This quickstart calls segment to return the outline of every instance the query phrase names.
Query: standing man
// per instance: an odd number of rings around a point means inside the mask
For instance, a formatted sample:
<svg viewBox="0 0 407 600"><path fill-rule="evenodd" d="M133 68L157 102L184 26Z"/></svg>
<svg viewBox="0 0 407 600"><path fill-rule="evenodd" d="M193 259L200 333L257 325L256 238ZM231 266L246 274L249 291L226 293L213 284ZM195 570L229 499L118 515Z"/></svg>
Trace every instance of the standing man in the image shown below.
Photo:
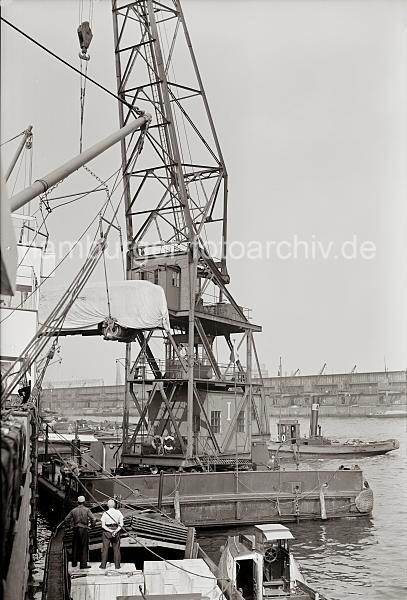
<svg viewBox="0 0 407 600"><path fill-rule="evenodd" d="M85 500L85 496L79 496L77 500L78 502L78 506L71 510L64 520L64 524L71 526L73 531L72 548L72 567L76 567L79 557L80 567L82 569L91 568L88 564L88 560L89 542L88 538L89 522L93 528L96 523L96 519L89 508L84 506Z"/></svg>
<svg viewBox="0 0 407 600"><path fill-rule="evenodd" d="M111 499L107 502L108 510L104 512L101 518L101 522L103 531L102 546L102 561L100 566L101 570L106 568L109 547L111 543L113 549L115 568L120 570L120 563L121 559L120 552L120 531L123 527L124 523L122 514L119 510L115 508L115 501Z"/></svg>

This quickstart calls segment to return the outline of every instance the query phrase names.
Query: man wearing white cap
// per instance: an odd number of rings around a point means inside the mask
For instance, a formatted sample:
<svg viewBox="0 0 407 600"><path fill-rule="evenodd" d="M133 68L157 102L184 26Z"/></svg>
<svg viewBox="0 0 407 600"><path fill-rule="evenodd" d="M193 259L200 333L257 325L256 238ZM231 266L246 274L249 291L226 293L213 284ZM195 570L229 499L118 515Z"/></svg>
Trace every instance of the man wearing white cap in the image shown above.
<svg viewBox="0 0 407 600"><path fill-rule="evenodd" d="M101 518L101 522L103 531L102 546L102 561L100 566L101 570L106 568L109 546L112 545L115 565L115 569L120 569L120 563L121 559L120 552L120 536L119 532L123 528L124 522L122 513L117 509L115 507L115 501L111 499L107 502L108 510L104 512Z"/></svg>
<svg viewBox="0 0 407 600"><path fill-rule="evenodd" d="M89 508L84 506L85 500L85 496L79 496L77 500L78 502L78 506L71 510L65 518L64 523L72 527L73 534L72 545L72 567L76 567L79 559L81 569L90 568L87 563L88 559L89 543L88 538L89 522L93 528L96 523L96 519Z"/></svg>

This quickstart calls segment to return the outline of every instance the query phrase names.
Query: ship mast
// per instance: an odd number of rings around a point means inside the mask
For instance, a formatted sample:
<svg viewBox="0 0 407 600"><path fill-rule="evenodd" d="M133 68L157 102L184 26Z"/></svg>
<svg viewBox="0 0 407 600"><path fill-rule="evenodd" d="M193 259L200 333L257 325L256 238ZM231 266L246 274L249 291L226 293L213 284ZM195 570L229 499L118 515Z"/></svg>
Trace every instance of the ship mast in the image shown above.
<svg viewBox="0 0 407 600"><path fill-rule="evenodd" d="M157 349L156 336L150 331L137 333L138 354L133 358L131 342L126 347L126 384L124 404L122 462L128 465L144 464L190 466L200 463L200 454L218 456L227 451L240 413L244 413L247 421L244 453L250 453L251 408L255 414L261 430L265 411L264 401L258 406L253 402L251 374L254 344L253 333L262 329L249 321L247 314L236 302L228 290L229 277L226 266L227 212L228 205L227 172L181 6L179 0L140 0L125 3L112 0L117 85L120 127L126 124L136 105L154 116L145 140L143 152L134 171L132 142L121 144L127 238L127 279L147 279L162 286L165 290L170 314L171 330L163 335L161 350ZM238 413L228 419L221 438L218 424L208 413L208 395L213 391L227 391L233 387L230 354L233 349L233 335L243 338L246 351L245 368L239 360L235 365L241 394ZM136 450L136 439L144 429L157 439L153 449ZM129 413L134 402L140 419L133 434L129 435ZM216 352L218 340L222 340L229 365L223 366ZM175 437L174 448L160 447L160 457L156 452L166 435ZM141 394L140 372L147 392Z"/></svg>

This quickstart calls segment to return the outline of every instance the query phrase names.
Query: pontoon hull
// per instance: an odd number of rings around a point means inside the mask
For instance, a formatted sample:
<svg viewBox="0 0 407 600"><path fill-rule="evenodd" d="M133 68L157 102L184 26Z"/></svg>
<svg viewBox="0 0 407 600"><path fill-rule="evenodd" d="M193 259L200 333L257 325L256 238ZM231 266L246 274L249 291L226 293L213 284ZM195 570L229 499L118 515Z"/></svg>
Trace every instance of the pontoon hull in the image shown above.
<svg viewBox="0 0 407 600"><path fill-rule="evenodd" d="M188 473L164 474L163 481L162 510L173 517L178 510L183 524L202 528L207 527L243 525L276 522L292 522L301 519L313 519L367 516L371 514L373 503L373 494L364 481L363 473L359 470L319 471L291 471L241 471L236 478L235 472ZM81 478L82 493L86 487L88 501L104 502L107 497L121 497L129 506L158 506L159 476L151 475L135 475L133 476L99 477ZM65 494L49 479L41 477L39 485L41 498L46 506L54 505L59 519L61 506L69 507L69 502L65 502ZM72 489L72 500L78 495L78 489Z"/></svg>

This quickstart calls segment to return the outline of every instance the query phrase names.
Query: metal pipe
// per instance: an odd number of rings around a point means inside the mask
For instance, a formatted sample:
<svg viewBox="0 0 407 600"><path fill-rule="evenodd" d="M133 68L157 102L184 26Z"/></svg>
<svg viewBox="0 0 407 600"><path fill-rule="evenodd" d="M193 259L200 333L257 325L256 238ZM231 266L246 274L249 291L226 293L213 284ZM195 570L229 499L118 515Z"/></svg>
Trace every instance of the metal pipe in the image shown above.
<svg viewBox="0 0 407 600"><path fill-rule="evenodd" d="M129 422L131 398L130 385L129 381L131 374L131 344L127 342L126 347L125 370L125 392L123 402L122 436L122 453L126 453L129 449ZM130 279L129 275L127 278Z"/></svg>
<svg viewBox="0 0 407 600"><path fill-rule="evenodd" d="M194 396L194 358L195 336L195 295L197 267L197 260L196 243L193 242L192 247L190 251L193 256L189 255L189 296L190 302L188 324L188 373L187 396L187 446L186 459L192 459L194 453L193 442L193 418Z"/></svg>
<svg viewBox="0 0 407 600"><path fill-rule="evenodd" d="M181 515L180 498L180 494L178 490L176 490L174 494L174 516L177 521L181 522Z"/></svg>
<svg viewBox="0 0 407 600"><path fill-rule="evenodd" d="M12 160L5 174L5 181L8 181L9 178L26 143L28 139L32 136L32 130L33 126L29 125L27 129L23 134Z"/></svg>
<svg viewBox="0 0 407 600"><path fill-rule="evenodd" d="M318 420L319 404L315 403L311 405L311 409L310 430L310 437L313 437L317 436L318 422Z"/></svg>
<svg viewBox="0 0 407 600"><path fill-rule="evenodd" d="M247 407L248 405L248 414L244 416L247 421L248 433L248 448L251 457L252 453L252 439L251 414L253 402L252 389L252 362L253 344L252 333L249 329L247 332L246 349L247 353L246 364L246 383L249 387L248 398ZM244 410L246 408L244 405Z"/></svg>
<svg viewBox="0 0 407 600"><path fill-rule="evenodd" d="M102 471L105 471L106 469L106 444L104 441L102 444Z"/></svg>
<svg viewBox="0 0 407 600"><path fill-rule="evenodd" d="M81 446L81 442L78 436L76 443L76 457L78 461L78 465L81 466L82 464L82 459Z"/></svg>
<svg viewBox="0 0 407 600"><path fill-rule="evenodd" d="M160 512L162 507L163 489L163 484L164 474L163 470L160 471L159 480L158 499L158 509Z"/></svg>
<svg viewBox="0 0 407 600"><path fill-rule="evenodd" d="M47 423L45 433L45 447L44 451L45 457L45 462L49 461L48 460L49 452L49 426Z"/></svg>
<svg viewBox="0 0 407 600"><path fill-rule="evenodd" d="M47 175L36 181L30 186L17 194L10 199L11 211L14 212L41 194L47 191L50 187L63 180L88 162L98 156L128 135L140 128L151 120L151 116L147 113L118 130L67 162Z"/></svg>

